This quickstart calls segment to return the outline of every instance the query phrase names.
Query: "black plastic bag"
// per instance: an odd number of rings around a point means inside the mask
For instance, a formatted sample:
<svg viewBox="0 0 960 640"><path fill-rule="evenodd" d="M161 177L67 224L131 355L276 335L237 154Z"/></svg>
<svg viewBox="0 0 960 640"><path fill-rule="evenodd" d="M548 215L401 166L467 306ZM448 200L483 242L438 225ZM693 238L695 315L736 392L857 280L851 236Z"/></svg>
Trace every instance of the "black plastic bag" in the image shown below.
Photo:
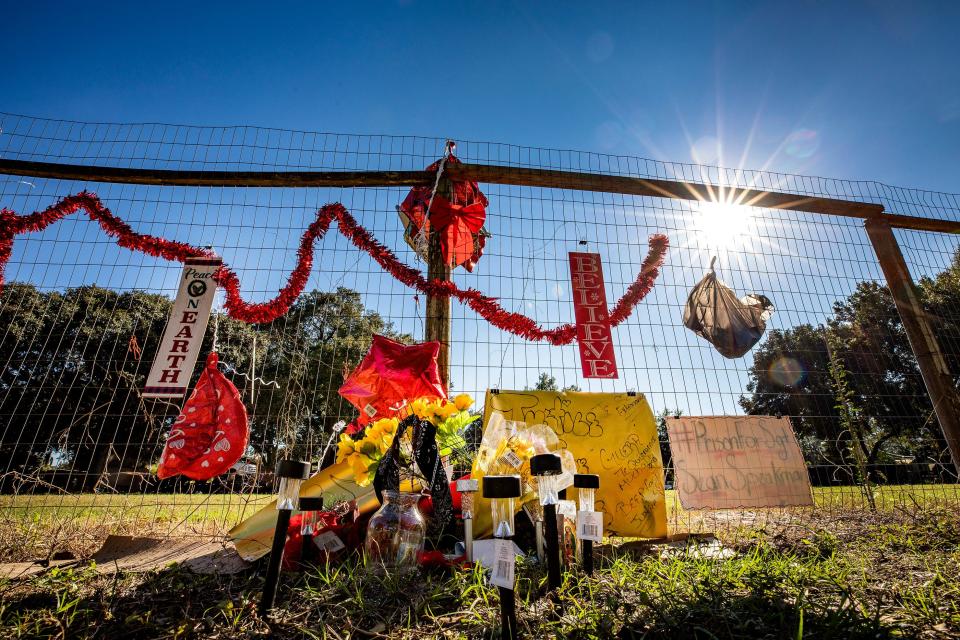
<svg viewBox="0 0 960 640"><path fill-rule="evenodd" d="M738 358L748 352L761 338L766 328L766 321L775 310L771 302L765 295L751 293L738 300L734 291L718 280L714 270L715 257L711 262L710 270L690 292L684 311L683 322L685 326L712 344L720 354L728 358Z"/></svg>

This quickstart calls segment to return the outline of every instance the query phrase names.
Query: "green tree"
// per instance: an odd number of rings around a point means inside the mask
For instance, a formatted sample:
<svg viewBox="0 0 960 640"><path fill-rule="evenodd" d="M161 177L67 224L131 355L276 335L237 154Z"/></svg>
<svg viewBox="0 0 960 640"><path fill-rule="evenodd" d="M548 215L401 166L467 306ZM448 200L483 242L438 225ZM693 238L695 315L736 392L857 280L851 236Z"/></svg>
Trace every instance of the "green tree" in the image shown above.
<svg viewBox="0 0 960 640"><path fill-rule="evenodd" d="M79 287L62 292L41 292L31 285L12 284L5 287L0 304L0 321L6 328L0 341L0 360L4 365L0 375L0 445L5 455L5 471L29 475L46 464L58 461L69 468L80 489L93 488L112 458L127 467L149 459L154 443L161 440L162 423L144 404L138 393L148 365L136 355L155 351L171 305L166 297L136 291L121 293L95 286ZM139 337L135 348L130 340Z"/></svg>
<svg viewBox="0 0 960 640"><path fill-rule="evenodd" d="M532 390L547 391L556 391L560 390L555 377L547 372L541 372L539 377ZM576 385L568 385L561 390L566 391L580 391L581 389ZM528 391L531 388L527 387Z"/></svg>
<svg viewBox="0 0 960 640"><path fill-rule="evenodd" d="M742 396L739 403L748 414L790 415L808 463L837 465L851 470L858 466L853 454L862 446L864 459L860 464L870 466L891 460L893 456L909 456L915 459L944 462L945 443L936 422L930 420L931 408L916 362L889 290L875 282L861 282L847 298L834 304L834 318L825 326L800 325L786 330L773 330L755 351L747 389L749 395ZM938 287L944 300L949 299L949 278L940 278L923 283L921 289ZM857 424L861 437L859 444L853 442L852 423Z"/></svg>

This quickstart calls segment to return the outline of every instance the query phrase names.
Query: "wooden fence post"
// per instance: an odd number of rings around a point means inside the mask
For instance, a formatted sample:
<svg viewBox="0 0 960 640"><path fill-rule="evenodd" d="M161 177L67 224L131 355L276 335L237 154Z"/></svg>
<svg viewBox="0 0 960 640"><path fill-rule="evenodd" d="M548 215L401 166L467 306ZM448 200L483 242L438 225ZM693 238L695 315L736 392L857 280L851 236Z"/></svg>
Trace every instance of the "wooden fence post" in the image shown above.
<svg viewBox="0 0 960 640"><path fill-rule="evenodd" d="M960 470L960 398L934 332L933 327L924 310L917 290L912 280L906 263L890 225L882 219L873 218L866 221L865 228L875 251L897 309L907 334L912 351L917 359L922 378L950 451L955 468Z"/></svg>
<svg viewBox="0 0 960 640"><path fill-rule="evenodd" d="M438 341L441 345L437 360L441 381L449 393L449 354L451 325L451 302L449 297L440 297L428 296L426 303L425 328L425 341ZM430 232L428 260L428 279L435 280L450 281L452 269L443 259L440 243L440 239L438 233Z"/></svg>

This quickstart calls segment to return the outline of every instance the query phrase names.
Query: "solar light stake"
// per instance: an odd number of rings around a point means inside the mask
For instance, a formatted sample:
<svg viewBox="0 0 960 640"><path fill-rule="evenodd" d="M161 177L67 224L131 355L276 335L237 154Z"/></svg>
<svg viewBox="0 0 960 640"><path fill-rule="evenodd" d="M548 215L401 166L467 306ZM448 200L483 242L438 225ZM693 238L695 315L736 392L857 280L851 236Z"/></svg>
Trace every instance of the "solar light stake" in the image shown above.
<svg viewBox="0 0 960 640"><path fill-rule="evenodd" d="M292 511L297 510L299 503L299 491L301 483L309 477L311 467L309 462L289 460L282 460L277 465L276 474L279 479L277 506L278 514L262 597L259 606L260 615L266 615L274 606L282 558Z"/></svg>
<svg viewBox="0 0 960 640"><path fill-rule="evenodd" d="M554 454L539 454L532 457L530 461L531 474L537 477L539 501L543 509L544 531L548 573L548 583L551 590L559 588L561 584L561 577L559 543L559 535L557 517L557 504L559 500L558 489L558 478L562 471L561 458Z"/></svg>
<svg viewBox="0 0 960 640"><path fill-rule="evenodd" d="M495 538L512 541L514 533L514 514L515 502L521 495L521 477L514 475L506 476L487 476L483 478L483 497L491 500L491 506ZM498 587L501 612L501 638L508 640L517 640L517 625L513 584L508 588L499 583ZM495 552L492 574L497 576L499 560ZM514 561L512 548L510 562ZM510 575L512 579L512 569Z"/></svg>
<svg viewBox="0 0 960 640"><path fill-rule="evenodd" d="M579 497L579 510L582 512L591 512L595 511L595 493L599 486L599 476L594 474L574 474L574 487L578 489ZM581 539L582 558L583 568L587 575L593 575L593 541L588 539Z"/></svg>
<svg viewBox="0 0 960 640"><path fill-rule="evenodd" d="M302 542L301 549L301 563L305 565L312 562L316 556L315 549L313 542L313 536L317 533L319 522L319 513L323 508L323 497L305 497L299 499L299 510L301 513L301 528L300 530Z"/></svg>
<svg viewBox="0 0 960 640"><path fill-rule="evenodd" d="M461 511L464 523L464 539L466 562L473 562L473 494L479 490L479 482L475 479L459 479L456 484L456 489L461 495Z"/></svg>

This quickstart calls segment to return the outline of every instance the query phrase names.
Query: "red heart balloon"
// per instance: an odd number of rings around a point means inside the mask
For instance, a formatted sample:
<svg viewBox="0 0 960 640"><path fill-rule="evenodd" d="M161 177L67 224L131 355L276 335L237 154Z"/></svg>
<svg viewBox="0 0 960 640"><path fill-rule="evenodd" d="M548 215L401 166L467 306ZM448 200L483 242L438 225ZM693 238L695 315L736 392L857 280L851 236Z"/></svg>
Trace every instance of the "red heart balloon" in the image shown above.
<svg viewBox="0 0 960 640"><path fill-rule="evenodd" d="M236 388L217 368L218 357L216 353L211 353L195 388L173 425L162 454L157 474L161 479L181 474L195 480L208 480L225 472L240 459L247 447L249 432L246 409Z"/></svg>

